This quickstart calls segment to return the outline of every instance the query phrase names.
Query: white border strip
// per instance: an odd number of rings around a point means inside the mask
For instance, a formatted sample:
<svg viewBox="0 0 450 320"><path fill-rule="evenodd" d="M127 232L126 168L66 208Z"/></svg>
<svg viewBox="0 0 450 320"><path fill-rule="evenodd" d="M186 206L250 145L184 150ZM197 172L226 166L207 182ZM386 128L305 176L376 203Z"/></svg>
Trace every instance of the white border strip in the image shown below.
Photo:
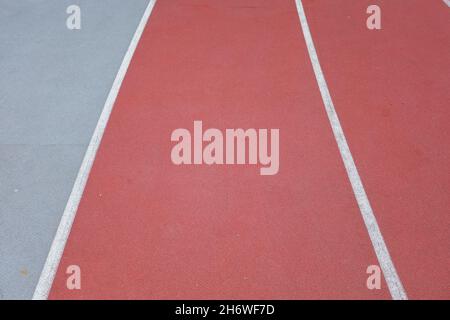
<svg viewBox="0 0 450 320"><path fill-rule="evenodd" d="M326 81L320 65L301 0L296 0L297 9L306 44L325 108L343 161L354 193L373 246L393 300L407 300L407 296L393 263L382 235L365 191L348 145L342 128L332 101Z"/></svg>
<svg viewBox="0 0 450 320"><path fill-rule="evenodd" d="M61 258L82 196L97 152L116 99L126 73L136 48L155 4L157 0L150 0L124 57L106 101L94 132L86 152L61 220L41 274L33 296L33 300L43 300L47 299Z"/></svg>
<svg viewBox="0 0 450 320"><path fill-rule="evenodd" d="M449 7L450 7L450 0L443 0L445 4Z"/></svg>

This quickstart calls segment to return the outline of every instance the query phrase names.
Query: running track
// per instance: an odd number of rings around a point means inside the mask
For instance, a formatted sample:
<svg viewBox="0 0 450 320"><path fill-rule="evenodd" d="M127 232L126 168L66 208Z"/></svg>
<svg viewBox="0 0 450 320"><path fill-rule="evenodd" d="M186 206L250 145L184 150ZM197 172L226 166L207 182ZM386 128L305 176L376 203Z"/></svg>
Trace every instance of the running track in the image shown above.
<svg viewBox="0 0 450 320"><path fill-rule="evenodd" d="M263 299L339 298L368 299L411 298L449 298L450 273L449 228L449 111L450 91L448 87L450 36L448 25L450 9L441 1L338 1L302 1L322 70L367 196L384 240L401 293L393 293L383 281L381 290L368 290L366 286L366 266L384 263L363 218L368 209L355 200L355 188L342 159L318 83L299 18L301 11L294 1L242 1L160 0L154 7L125 76L98 150L94 139L86 157L95 160L92 167L82 167L80 174L90 173L87 184L76 184L62 223L34 297L57 299L135 298L206 299L224 298ZM280 170L276 176L261 176L255 166L176 166L170 161L171 133L175 128L192 128L194 120L201 120L206 128L280 128ZM382 31L368 31L365 25L366 7L374 2L382 8ZM74 263L82 269L82 290L66 289L66 268ZM73 224L70 231L71 213L76 213ZM83 192L78 208L77 192Z"/></svg>

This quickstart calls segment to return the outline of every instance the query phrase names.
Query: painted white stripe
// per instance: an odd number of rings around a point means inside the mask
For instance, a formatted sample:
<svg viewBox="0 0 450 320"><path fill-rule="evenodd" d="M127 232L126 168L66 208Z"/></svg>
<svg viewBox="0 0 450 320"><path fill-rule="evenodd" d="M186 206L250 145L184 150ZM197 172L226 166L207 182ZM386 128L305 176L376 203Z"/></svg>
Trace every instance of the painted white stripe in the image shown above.
<svg viewBox="0 0 450 320"><path fill-rule="evenodd" d="M322 98L332 129L354 193L374 249L388 286L390 292L393 299L398 300L406 300L407 296L393 263L382 235L365 191L348 145L342 128L333 104L325 78L320 65L301 0L296 0L297 9L301 25L311 61Z"/></svg>
<svg viewBox="0 0 450 320"><path fill-rule="evenodd" d="M147 6L122 62L105 103L100 117L86 152L75 182L50 250L33 296L33 300L43 300L47 299L68 237L83 193L98 149L120 88L136 48L155 4L157 0L150 0Z"/></svg>
<svg viewBox="0 0 450 320"><path fill-rule="evenodd" d="M450 0L443 0L445 4L449 7L450 7Z"/></svg>

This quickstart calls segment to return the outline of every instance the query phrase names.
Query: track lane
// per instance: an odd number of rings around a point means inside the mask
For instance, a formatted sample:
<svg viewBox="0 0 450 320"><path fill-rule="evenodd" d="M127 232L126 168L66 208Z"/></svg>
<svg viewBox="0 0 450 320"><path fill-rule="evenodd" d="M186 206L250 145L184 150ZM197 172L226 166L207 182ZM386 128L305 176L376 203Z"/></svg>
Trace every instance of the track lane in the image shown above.
<svg viewBox="0 0 450 320"><path fill-rule="evenodd" d="M214 2L186 0L182 1L158 2L136 52L118 97L90 176L50 295L50 299L137 298L207 299L222 298L390 298L385 285L378 292L366 289L366 267L377 262L327 120L302 35L294 1L242 1ZM193 120L202 120L205 127L226 128L280 128L280 171L278 175L263 177L254 166L174 166L170 160L170 134L176 127L192 128ZM65 269L72 264L80 265L82 272L82 291L67 291Z"/></svg>
<svg viewBox="0 0 450 320"><path fill-rule="evenodd" d="M450 282L450 253L447 246L450 242L449 198L450 180L448 170L450 136L448 126L450 115L448 107L450 93L448 89L450 65L448 55L450 51L449 10L441 1L409 1L407 5L402 1L336 1L332 2L304 0L305 8L320 60L351 150L390 252L409 297L413 299L424 298L448 299ZM373 3L379 5L382 13L382 31L369 31L366 27L366 8Z"/></svg>

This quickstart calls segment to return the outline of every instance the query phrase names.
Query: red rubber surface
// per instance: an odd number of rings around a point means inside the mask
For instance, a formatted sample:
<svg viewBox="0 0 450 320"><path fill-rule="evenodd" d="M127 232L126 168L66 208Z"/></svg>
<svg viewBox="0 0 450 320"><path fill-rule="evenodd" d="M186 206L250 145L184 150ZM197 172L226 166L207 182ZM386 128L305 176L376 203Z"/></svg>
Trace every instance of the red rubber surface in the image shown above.
<svg viewBox="0 0 450 320"><path fill-rule="evenodd" d="M158 1L140 42L125 79L98 153L50 294L51 299L137 298L210 299L391 298L384 282L381 290L367 290L365 269L377 261L353 194L326 115L306 48L294 1L208 1ZM448 111L443 107L448 100L445 53L449 51L448 31L438 30L449 12L412 0L419 8L409 21L398 4L385 2L384 30L376 34L365 29L365 1L350 5L343 1L304 1L306 13L336 108L382 231L407 292L413 297L448 297L448 245L448 204L448 135ZM170 160L171 132L178 127L193 130L193 120L202 120L204 128L280 128L280 172L273 176L261 176L257 166L174 166ZM72 264L80 265L82 273L82 290L67 291L65 269ZM419 20L433 25L428 28L413 25ZM395 24L399 18L406 26Z"/></svg>
<svg viewBox="0 0 450 320"><path fill-rule="evenodd" d="M450 70L450 9L441 1L376 1L382 10L382 31L368 31L363 22L367 17L365 9L375 1L353 1L351 6L348 1L312 1L304 0L312 34L334 103L347 139L384 237L409 298L450 298L450 214L450 177L449 172L450 150L449 146L450 100L449 78Z"/></svg>

